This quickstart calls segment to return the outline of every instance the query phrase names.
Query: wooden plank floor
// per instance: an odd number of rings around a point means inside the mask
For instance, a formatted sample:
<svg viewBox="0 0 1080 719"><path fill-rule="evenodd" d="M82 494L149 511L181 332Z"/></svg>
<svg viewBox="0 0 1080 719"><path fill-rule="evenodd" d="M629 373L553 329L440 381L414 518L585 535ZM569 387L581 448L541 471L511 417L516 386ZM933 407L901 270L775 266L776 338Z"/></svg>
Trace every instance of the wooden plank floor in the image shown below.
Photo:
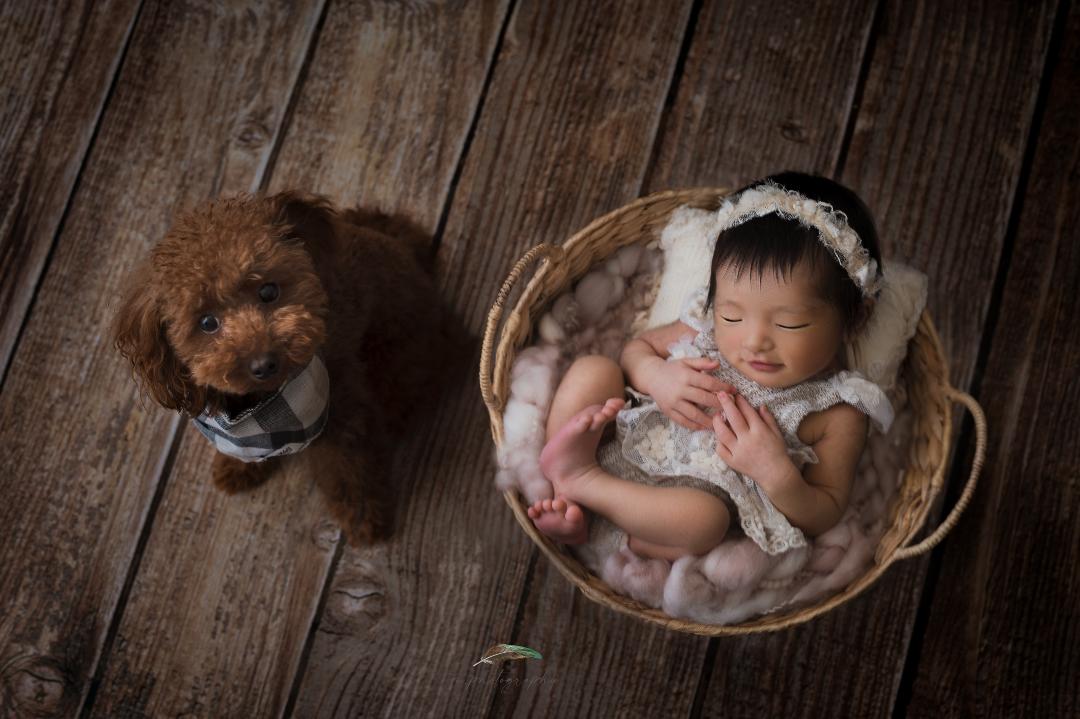
<svg viewBox="0 0 1080 719"><path fill-rule="evenodd" d="M13 2L0 4L0 438L0 717L709 716L1080 716L1080 382L1080 345L1074 331L1080 273L1080 1L974 2L634 0L472 0L452 3L357 0L185 3L146 0ZM962 522L931 555L892 567L871 591L807 625L768 635L713 640L672 633L602 609L579 594L526 539L493 486L492 442L476 384L458 386L399 449L389 480L399 486L398 531L388 542L355 550L342 544L308 478L290 475L246 495L228 498L208 484L211 448L186 422L140 399L106 334L122 283L181 209L222 193L295 187L409 216L434 239L442 291L476 334L504 276L527 247L564 239L593 218L652 190L697 185L735 185L783 168L831 175L854 187L875 211L886 252L930 275L930 308L950 361L951 383L974 394L987 411L991 438L983 480ZM970 421L959 422L947 496L930 518L936 523L960 493L974 442ZM544 661L473 667L482 650L500 641L539 648Z"/></svg>

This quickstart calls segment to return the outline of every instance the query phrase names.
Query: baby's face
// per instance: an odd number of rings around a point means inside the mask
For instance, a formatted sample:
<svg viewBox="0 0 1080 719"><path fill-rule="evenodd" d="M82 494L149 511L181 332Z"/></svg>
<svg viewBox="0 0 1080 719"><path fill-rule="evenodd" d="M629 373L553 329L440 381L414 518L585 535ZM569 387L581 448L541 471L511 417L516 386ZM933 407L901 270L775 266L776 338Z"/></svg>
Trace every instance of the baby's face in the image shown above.
<svg viewBox="0 0 1080 719"><path fill-rule="evenodd" d="M718 270L713 306L716 343L723 357L743 375L761 385L774 388L788 387L809 379L821 372L840 368L839 352L842 346L843 330L840 315L836 308L819 297L811 270L801 263L785 281L768 268L760 279L744 269L738 280L729 268Z"/></svg>

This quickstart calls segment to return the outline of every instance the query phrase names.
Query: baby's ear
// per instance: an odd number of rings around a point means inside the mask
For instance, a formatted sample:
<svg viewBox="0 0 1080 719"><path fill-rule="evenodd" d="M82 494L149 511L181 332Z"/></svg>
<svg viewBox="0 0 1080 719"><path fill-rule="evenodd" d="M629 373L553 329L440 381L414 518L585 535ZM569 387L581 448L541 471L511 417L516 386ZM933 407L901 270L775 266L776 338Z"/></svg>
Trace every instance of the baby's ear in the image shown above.
<svg viewBox="0 0 1080 719"><path fill-rule="evenodd" d="M133 372L142 390L164 407L194 415L200 413L205 403L205 392L193 383L186 368L176 355L168 340L159 307L159 299L155 283L148 279L144 279L131 286L113 322L111 334L116 348L132 365ZM153 277L148 270L143 270L143 278Z"/></svg>
<svg viewBox="0 0 1080 719"><path fill-rule="evenodd" d="M325 197L295 190L288 190L266 197L276 221L284 224L289 228L287 236L300 240L311 255L317 260L332 254L334 247L336 213L330 201Z"/></svg>

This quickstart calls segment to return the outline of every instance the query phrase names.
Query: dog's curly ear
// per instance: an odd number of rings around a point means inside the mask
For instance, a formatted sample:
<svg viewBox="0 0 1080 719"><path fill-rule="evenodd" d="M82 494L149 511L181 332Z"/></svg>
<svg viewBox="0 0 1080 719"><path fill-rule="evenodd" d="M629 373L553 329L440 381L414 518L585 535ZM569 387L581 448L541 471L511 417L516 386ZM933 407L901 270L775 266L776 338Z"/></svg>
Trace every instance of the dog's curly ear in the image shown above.
<svg viewBox="0 0 1080 719"><path fill-rule="evenodd" d="M191 381L187 369L176 355L167 337L163 320L159 308L159 299L148 268L140 274L144 279L131 285L113 322L111 332L115 347L131 364L135 377L143 392L164 407L195 415L201 412L206 402L206 393Z"/></svg>
<svg viewBox="0 0 1080 719"><path fill-rule="evenodd" d="M328 259L334 252L336 235L335 228L336 213L331 202L326 197L289 189L267 197L276 220L289 228L287 236L301 241L307 250L317 262Z"/></svg>

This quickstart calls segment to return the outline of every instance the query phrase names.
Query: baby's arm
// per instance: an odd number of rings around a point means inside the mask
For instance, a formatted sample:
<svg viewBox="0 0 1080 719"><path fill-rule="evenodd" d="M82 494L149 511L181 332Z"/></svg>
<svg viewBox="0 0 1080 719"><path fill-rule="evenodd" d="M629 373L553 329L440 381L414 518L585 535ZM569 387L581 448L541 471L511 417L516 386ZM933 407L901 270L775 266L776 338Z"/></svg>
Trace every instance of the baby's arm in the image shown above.
<svg viewBox="0 0 1080 719"><path fill-rule="evenodd" d="M795 473L798 481L778 482L771 490L763 486L776 508L788 518L791 523L813 537L821 534L835 526L841 519L847 507L859 459L865 447L868 421L864 413L849 404L837 404L823 412L823 428L820 438L811 445L819 461L815 464L807 464L801 476Z"/></svg>
<svg viewBox="0 0 1080 719"><path fill-rule="evenodd" d="M763 406L755 410L742 396L733 398L721 396L723 411L713 417L718 454L729 466L750 477L762 487L774 505L791 523L811 536L817 536L836 525L846 509L859 458L865 445L867 420L863 413L849 404L837 404L815 417L816 437L810 444L819 460L817 464L808 464L801 474L788 455L782 435L772 415Z"/></svg>
<svg viewBox="0 0 1080 719"><path fill-rule="evenodd" d="M687 358L674 362L668 362L669 353L666 347L686 335L694 336L695 331L683 322L676 322L646 331L626 344L620 358L620 362L629 383L636 390L652 396L662 411L675 422L692 430L711 429L711 420L699 407L720 407L715 393L719 391L734 391L731 386L713 377L709 372L718 366L718 362L708 358Z"/></svg>

